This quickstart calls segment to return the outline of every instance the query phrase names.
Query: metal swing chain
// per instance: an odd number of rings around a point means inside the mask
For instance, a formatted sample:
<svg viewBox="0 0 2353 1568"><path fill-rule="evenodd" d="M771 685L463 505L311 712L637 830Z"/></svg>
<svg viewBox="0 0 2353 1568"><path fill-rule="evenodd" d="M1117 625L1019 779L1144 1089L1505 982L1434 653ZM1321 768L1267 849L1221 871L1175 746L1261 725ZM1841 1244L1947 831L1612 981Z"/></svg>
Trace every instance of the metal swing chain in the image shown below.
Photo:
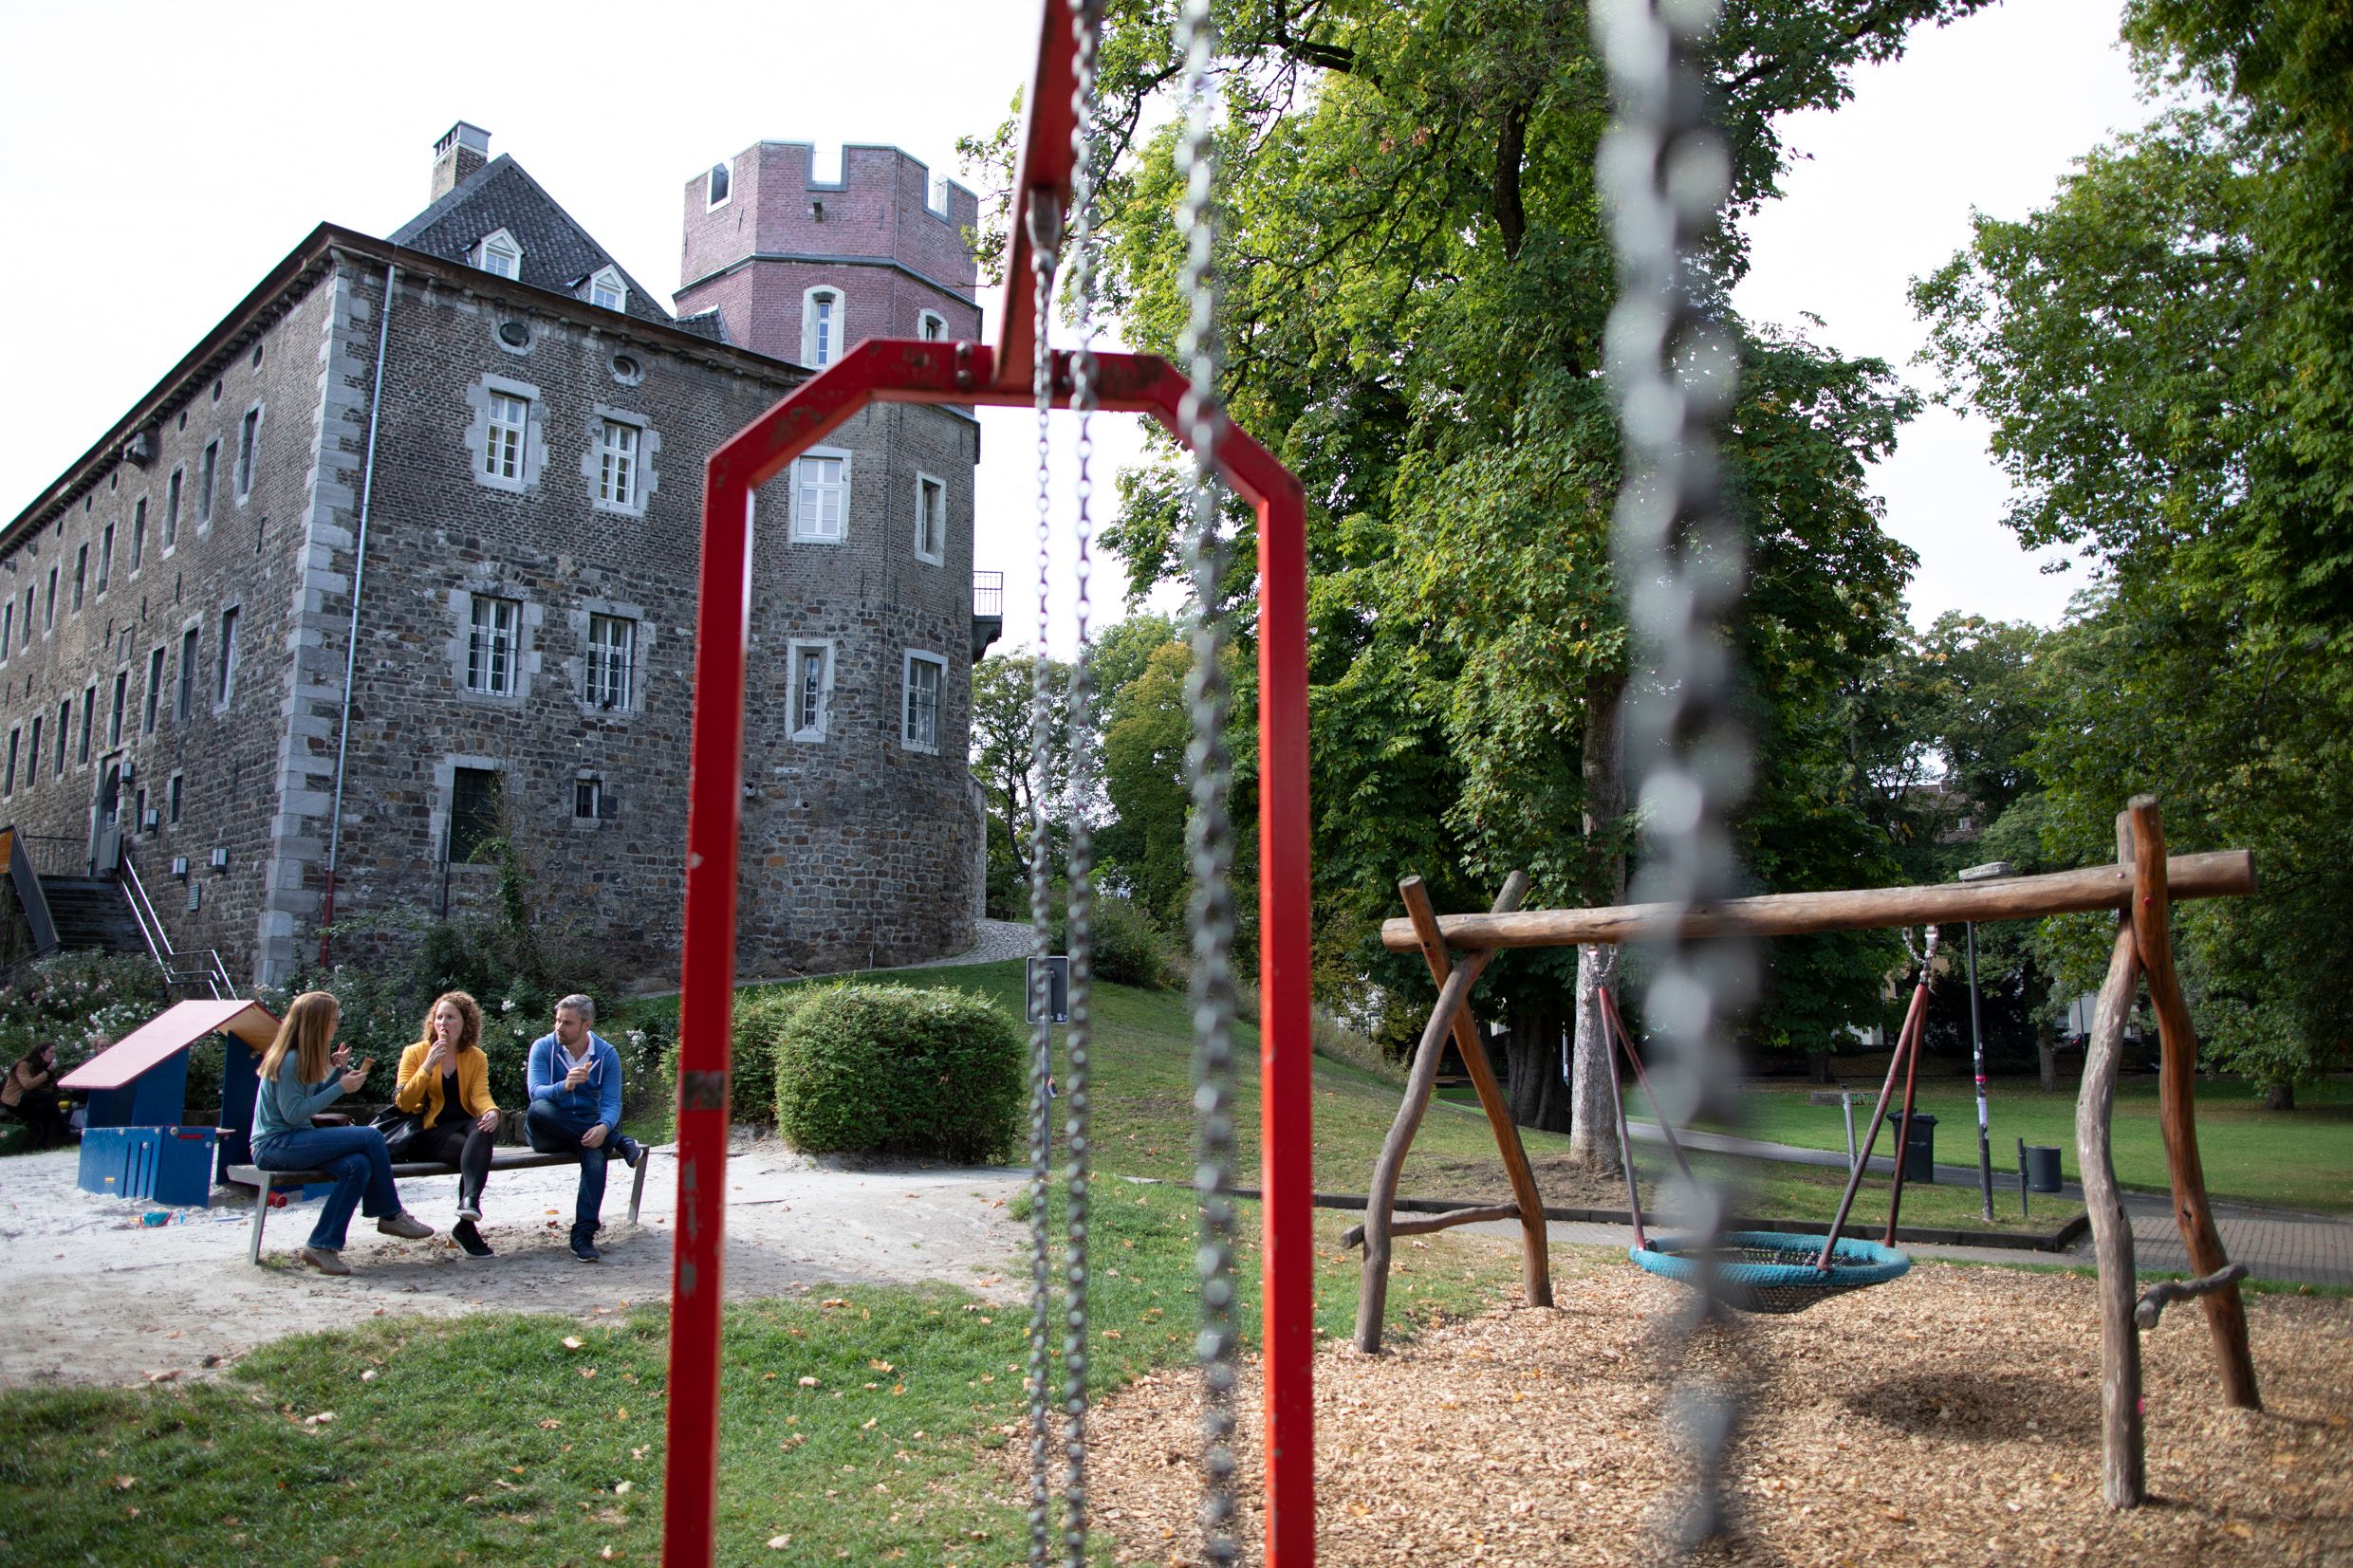
<svg viewBox="0 0 2353 1568"><path fill-rule="evenodd" d="M1065 1386L1065 1556L1066 1568L1085 1568L1087 1533L1085 1417L1088 1406L1089 1233L1091 1215L1091 994L1094 895L1091 830L1085 813L1093 765L1091 643L1091 418L1097 399L1094 323L1095 257L1092 249L1096 171L1090 161L1101 0L1068 0L1074 49L1071 142L1073 183L1068 248L1075 344L1070 356L1071 405L1077 415L1075 494L1076 653L1070 674L1068 714L1069 735L1067 896L1070 965L1065 1048L1068 1075L1064 1090L1066 1186Z"/></svg>
<svg viewBox="0 0 2353 1568"><path fill-rule="evenodd" d="M1739 368L1736 343L1701 306L1705 279L1697 264L1730 187L1730 156L1712 120L1699 51L1719 12L1716 0L1618 0L1594 9L1594 25L1618 101L1616 120L1600 152L1597 169L1611 207L1621 290L1607 326L1607 355L1618 398L1627 468L1613 528L1631 625L1653 676L1632 707L1629 747L1641 762L1638 802L1653 848L1640 898L1665 906L1644 1012L1667 1047L1656 1077L1661 1119L1672 1124L1709 1115L1729 1119L1740 1065L1727 1040L1728 1021L1753 998L1756 969L1751 946L1734 938L1684 939L1680 915L1735 892L1736 861L1728 817L1750 785L1751 754L1735 708L1734 655L1722 627L1739 604L1745 567L1744 538L1724 507L1716 429L1732 406ZM1687 1545L1723 1533L1723 1472L1738 1424L1737 1387L1685 1386L1676 1402L1696 1468L1695 1494L1680 1531ZM1695 1251L1706 1288L1680 1332L1687 1350L1705 1317L1721 1316L1708 1259L1723 1224L1723 1198L1713 1190L1695 1194Z"/></svg>
<svg viewBox="0 0 2353 1568"><path fill-rule="evenodd" d="M1183 550L1194 596L1187 697L1193 726L1187 764L1193 790L1187 838L1194 888L1189 913L1193 951L1191 996L1195 1042L1196 1186L1201 1218L1197 1251L1201 1319L1195 1348L1203 1374L1202 1557L1213 1565L1237 1561L1234 1435L1237 1349L1233 1186L1235 1104L1232 845L1229 798L1232 765L1225 735L1230 694L1224 670L1227 632L1219 605L1229 553L1219 534L1220 495L1216 452L1224 419L1214 391L1220 352L1213 275L1214 110L1211 66L1214 39L1210 0L1183 0L1174 37L1182 66L1185 119L1176 148L1176 169L1184 184L1179 220L1184 250L1178 289L1187 308L1176 355L1189 387L1178 411L1181 433L1192 452L1191 514Z"/></svg>
<svg viewBox="0 0 2353 1568"><path fill-rule="evenodd" d="M1049 1248L1051 1031L1047 958L1050 951L1050 883L1047 796L1051 759L1050 688L1047 660L1050 601L1050 418L1053 380L1049 328L1060 216L1050 200L1033 200L1023 217L1029 229L1034 303L1033 394L1037 421L1036 581L1037 611L1030 703L1030 873L1031 955L1029 988L1030 1042L1029 1210L1031 1285L1027 1384L1030 1438L1029 1558L1034 1568L1044 1568L1050 1559L1051 1502L1047 1482L1050 1272Z"/></svg>

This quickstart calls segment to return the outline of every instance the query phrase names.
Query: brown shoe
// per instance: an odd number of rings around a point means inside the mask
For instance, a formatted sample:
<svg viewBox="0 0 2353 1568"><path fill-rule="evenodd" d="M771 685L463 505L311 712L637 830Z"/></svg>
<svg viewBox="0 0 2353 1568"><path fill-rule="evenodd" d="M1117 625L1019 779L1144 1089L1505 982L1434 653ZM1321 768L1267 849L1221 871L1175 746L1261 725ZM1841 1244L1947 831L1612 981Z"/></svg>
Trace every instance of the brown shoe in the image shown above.
<svg viewBox="0 0 2353 1568"><path fill-rule="evenodd" d="M404 1210L396 1215L379 1220L376 1225L380 1233L406 1239L426 1239L435 1234L432 1227L419 1221L412 1214Z"/></svg>
<svg viewBox="0 0 2353 1568"><path fill-rule="evenodd" d="M353 1271L343 1262L339 1251L304 1245L298 1252L299 1260L327 1276L348 1276Z"/></svg>

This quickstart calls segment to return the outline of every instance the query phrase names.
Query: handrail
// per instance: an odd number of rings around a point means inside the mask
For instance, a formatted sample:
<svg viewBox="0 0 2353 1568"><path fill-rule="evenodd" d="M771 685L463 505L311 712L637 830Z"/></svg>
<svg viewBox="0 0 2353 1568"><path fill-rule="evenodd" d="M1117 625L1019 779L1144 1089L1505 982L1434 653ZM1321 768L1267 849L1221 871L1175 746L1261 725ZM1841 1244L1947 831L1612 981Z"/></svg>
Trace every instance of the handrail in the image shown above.
<svg viewBox="0 0 2353 1568"><path fill-rule="evenodd" d="M176 950L136 869L127 845L118 857L124 895L155 961L163 971L168 988L175 986L204 987L215 1000L226 1000L236 995L216 949L193 950L185 954ZM182 964L183 959L198 960L193 967Z"/></svg>

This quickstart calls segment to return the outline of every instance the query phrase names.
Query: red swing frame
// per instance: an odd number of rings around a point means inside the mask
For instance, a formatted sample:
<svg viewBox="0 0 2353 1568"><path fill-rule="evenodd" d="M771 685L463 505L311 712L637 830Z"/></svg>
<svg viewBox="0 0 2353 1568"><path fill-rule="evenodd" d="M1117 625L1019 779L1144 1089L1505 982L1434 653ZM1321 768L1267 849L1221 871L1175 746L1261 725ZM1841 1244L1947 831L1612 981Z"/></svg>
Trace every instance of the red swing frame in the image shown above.
<svg viewBox="0 0 2353 1568"><path fill-rule="evenodd" d="M714 1555L731 1026L751 581L752 492L869 402L1010 406L1033 404L1034 286L1023 213L1035 194L1065 212L1071 195L1074 47L1064 5L1047 0L1026 108L1005 304L995 344L867 339L719 447L707 461L698 595L685 872L677 1134L679 1162L673 1282L662 1559L669 1568L707 1568ZM1269 1568L1306 1568L1313 1559L1310 918L1306 542L1303 489L1296 477L1245 432L1227 425L1214 456L1224 480L1254 507L1258 523L1261 991L1260 1033L1266 1499L1265 1554ZM1185 378L1156 355L1096 354L1097 408L1154 415L1181 444ZM1070 406L1070 356L1052 356L1054 406Z"/></svg>

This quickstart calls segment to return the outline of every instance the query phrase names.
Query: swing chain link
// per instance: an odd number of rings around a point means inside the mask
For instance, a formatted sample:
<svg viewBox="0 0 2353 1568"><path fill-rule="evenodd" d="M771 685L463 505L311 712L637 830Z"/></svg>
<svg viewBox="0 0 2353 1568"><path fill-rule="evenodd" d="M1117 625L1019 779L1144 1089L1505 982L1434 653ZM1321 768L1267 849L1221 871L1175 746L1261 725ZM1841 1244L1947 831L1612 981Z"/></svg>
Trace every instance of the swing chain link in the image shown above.
<svg viewBox="0 0 2353 1568"><path fill-rule="evenodd" d="M1230 800L1232 762L1226 735L1230 692L1225 671L1228 633L1221 606L1229 552L1218 529L1222 492L1216 454L1224 418L1214 396L1219 351L1213 274L1215 99L1210 73L1215 39L1210 0L1183 0L1174 38L1183 75L1184 120L1176 150L1182 188L1179 226L1184 244L1178 293L1188 308L1177 344L1178 367L1188 379L1178 421L1194 462L1184 559L1193 585L1187 695L1192 726L1187 766L1193 790L1187 835L1193 890L1189 913L1194 955L1190 995L1194 1018L1200 1320L1195 1350L1202 1371L1203 1430L1201 1522L1203 1560L1221 1567L1237 1561L1234 1434L1237 1348L1233 1189L1235 1099L1232 855Z"/></svg>
<svg viewBox="0 0 2353 1568"><path fill-rule="evenodd" d="M1050 603L1050 415L1053 399L1053 369L1048 330L1062 217L1049 195L1042 201L1033 194L1025 215L1031 248L1034 311L1033 397L1037 420L1036 632L1031 668L1029 877L1032 959L1029 977L1030 1054L1029 1208L1031 1291L1027 1370L1030 1448L1029 1559L1033 1568L1045 1568L1050 1559L1051 1503L1047 1482L1050 1276L1049 1245L1051 1034L1047 957L1050 951L1050 846L1047 783L1051 765L1050 687L1047 657Z"/></svg>
<svg viewBox="0 0 2353 1568"><path fill-rule="evenodd" d="M1733 404L1738 347L1707 307L1716 289L1704 261L1730 185L1730 154L1713 120L1702 55L1719 0L1619 0L1594 9L1594 26L1617 99L1616 120L1599 153L1598 171L1610 210L1621 281L1605 341L1624 441L1626 469L1613 532L1636 644L1646 663L1630 713L1628 747L1640 761L1639 816L1652 845L1640 899L1663 906L1652 943L1656 970L1644 992L1645 1022L1663 1039L1657 1113L1666 1123L1735 1116L1739 1062L1729 1042L1729 1022L1752 1000L1756 980L1752 948L1735 937L1684 938L1681 916L1737 892L1731 814L1749 788L1752 761L1737 706L1735 652L1724 631L1742 596L1746 542L1725 505L1716 431ZM1693 1495L1677 1532L1685 1548L1723 1534L1723 1480L1739 1418L1739 1383L1687 1382L1672 1403L1695 1469ZM1703 1292L1677 1336L1687 1353L1708 1318L1725 1320L1710 1259L1724 1218L1724 1197L1711 1188L1689 1196Z"/></svg>
<svg viewBox="0 0 2353 1568"><path fill-rule="evenodd" d="M1091 996L1094 897L1092 833L1086 815L1093 767L1093 696L1091 665L1092 420L1097 396L1093 345L1095 272L1093 207L1097 182L1091 157L1101 0L1068 0L1074 55L1071 145L1073 188L1067 251L1075 343L1070 356L1071 405L1077 416L1075 499L1076 652L1070 673L1067 720L1070 752L1066 801L1069 973L1065 1134L1067 1163L1065 1369L1065 1568L1087 1568L1086 1445L1091 1197Z"/></svg>

